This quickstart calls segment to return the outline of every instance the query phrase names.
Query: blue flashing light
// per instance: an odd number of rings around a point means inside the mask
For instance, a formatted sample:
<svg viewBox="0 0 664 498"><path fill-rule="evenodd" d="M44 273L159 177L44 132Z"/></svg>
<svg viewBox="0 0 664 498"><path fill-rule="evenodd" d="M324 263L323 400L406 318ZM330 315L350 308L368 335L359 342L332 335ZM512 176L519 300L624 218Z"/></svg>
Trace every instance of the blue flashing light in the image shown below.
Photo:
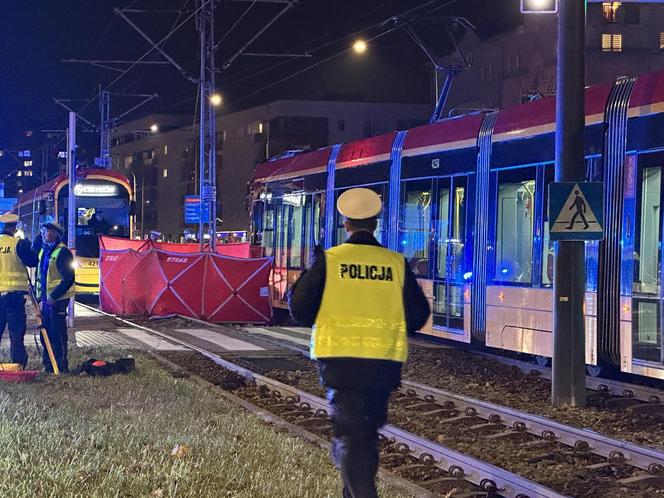
<svg viewBox="0 0 664 498"><path fill-rule="evenodd" d="M471 272L467 272L463 274L463 277L466 282L467 281L471 280L473 273Z"/></svg>

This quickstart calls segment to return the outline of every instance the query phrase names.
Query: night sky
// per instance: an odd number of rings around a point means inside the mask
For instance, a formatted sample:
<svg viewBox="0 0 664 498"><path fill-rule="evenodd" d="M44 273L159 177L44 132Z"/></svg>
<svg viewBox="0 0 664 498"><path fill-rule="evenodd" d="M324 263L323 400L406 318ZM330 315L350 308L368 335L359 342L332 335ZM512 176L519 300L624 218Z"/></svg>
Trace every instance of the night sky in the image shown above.
<svg viewBox="0 0 664 498"><path fill-rule="evenodd" d="M390 17L414 9L412 14L427 16L458 15L467 17L484 37L499 33L519 22L518 0L382 0L301 0L246 51L255 52L311 53L313 57L296 59L239 57L229 69L218 73L217 86L224 97L223 112L229 112L278 98L333 98L357 100L429 102L432 98L430 70L422 53L402 31L378 38L363 57L351 52L337 55L359 37L369 38L385 31L378 25ZM98 122L97 85L105 87L121 73L86 65L61 63L61 58L135 60L149 50L149 45L113 11L114 7L155 10L175 9L182 13L127 14L154 40L160 40L193 10L194 0L4 0L0 23L0 147L18 147L26 129L62 128L66 126L66 111L53 103L53 98L82 98L70 104L91 121ZM197 88L170 66L137 66L108 88L115 93L159 93L159 97L129 118L153 112L193 113ZM284 4L244 1L220 1L216 9L216 39L224 38L217 53L217 63L219 67L262 26L282 8ZM194 24L192 19L165 43L164 49L193 76L198 72L198 46ZM422 34L441 56L450 50L449 41L440 26L421 27ZM138 102L130 97L113 96L112 115L116 115ZM300 76L278 83L289 75L315 64ZM145 60L164 60L154 52ZM232 32L227 31L244 14L243 18Z"/></svg>

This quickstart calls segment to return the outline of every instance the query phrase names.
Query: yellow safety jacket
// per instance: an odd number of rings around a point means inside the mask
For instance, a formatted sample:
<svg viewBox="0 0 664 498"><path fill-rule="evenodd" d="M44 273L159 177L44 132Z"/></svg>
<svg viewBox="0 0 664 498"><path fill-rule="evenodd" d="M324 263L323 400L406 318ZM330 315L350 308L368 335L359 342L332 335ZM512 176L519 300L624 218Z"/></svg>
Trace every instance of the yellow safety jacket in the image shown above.
<svg viewBox="0 0 664 498"><path fill-rule="evenodd" d="M67 247L61 242L51 253L48 265L47 274L47 290L46 297L50 296L54 289L59 285L63 278L63 277L57 267L57 259L62 249ZM41 248L39 255L39 263L37 273L37 295L39 299L46 298L42 295L41 280L41 272L44 250ZM73 283L72 286L61 296L57 300L59 301L69 299L75 295L75 288Z"/></svg>
<svg viewBox="0 0 664 498"><path fill-rule="evenodd" d="M20 291L27 292L29 289L29 284L26 267L18 256L16 249L19 239L6 234L0 234L0 292L13 292Z"/></svg>
<svg viewBox="0 0 664 498"><path fill-rule="evenodd" d="M345 243L325 251L326 269L325 285L321 304L312 332L310 354L312 359L339 357L387 360L405 362L408 350L403 294L405 278L405 261L402 255L377 246Z"/></svg>

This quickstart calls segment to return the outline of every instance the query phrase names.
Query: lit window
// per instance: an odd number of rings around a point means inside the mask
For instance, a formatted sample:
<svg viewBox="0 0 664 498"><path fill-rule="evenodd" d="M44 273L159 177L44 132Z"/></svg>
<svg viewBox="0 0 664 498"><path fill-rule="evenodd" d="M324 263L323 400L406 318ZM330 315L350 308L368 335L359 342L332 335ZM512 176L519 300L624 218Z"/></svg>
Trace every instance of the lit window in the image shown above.
<svg viewBox="0 0 664 498"><path fill-rule="evenodd" d="M607 52L622 52L622 34L602 34L602 51Z"/></svg>
<svg viewBox="0 0 664 498"><path fill-rule="evenodd" d="M33 176L33 174L32 170L29 170L24 172L24 176L31 176L29 177Z"/></svg>
<svg viewBox="0 0 664 498"><path fill-rule="evenodd" d="M263 124L261 121L258 126L258 133L261 134L263 133Z"/></svg>
<svg viewBox="0 0 664 498"><path fill-rule="evenodd" d="M168 154L168 145L164 145L163 150L163 154L166 155Z"/></svg>
<svg viewBox="0 0 664 498"><path fill-rule="evenodd" d="M660 32L660 36L659 41L660 50L664 50L664 32Z"/></svg>
<svg viewBox="0 0 664 498"><path fill-rule="evenodd" d="M167 178L168 174L168 172L167 168L164 168L162 174L163 178Z"/></svg>
<svg viewBox="0 0 664 498"><path fill-rule="evenodd" d="M621 5L621 2L602 2L603 12L603 17L605 22L611 23L615 23L617 20L617 16L616 14L618 9Z"/></svg>
<svg viewBox="0 0 664 498"><path fill-rule="evenodd" d="M495 248L496 260L495 281L527 284L531 284L533 241L533 221L534 191L535 187L534 172L527 171L513 173L503 173L507 181L503 182L499 177L497 213L496 244Z"/></svg>
<svg viewBox="0 0 664 498"><path fill-rule="evenodd" d="M25 167L31 167L33 163L32 160L26 160L28 161L24 161L24 163L23 163Z"/></svg>
<svg viewBox="0 0 664 498"><path fill-rule="evenodd" d="M22 175L22 171L18 170L16 175L17 177L21 177Z"/></svg>

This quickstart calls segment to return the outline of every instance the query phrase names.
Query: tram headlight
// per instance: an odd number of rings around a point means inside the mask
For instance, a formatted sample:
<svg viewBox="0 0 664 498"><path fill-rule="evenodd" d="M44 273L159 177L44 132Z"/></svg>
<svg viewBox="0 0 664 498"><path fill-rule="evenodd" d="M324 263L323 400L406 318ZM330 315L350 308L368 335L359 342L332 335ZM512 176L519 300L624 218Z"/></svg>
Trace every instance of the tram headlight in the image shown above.
<svg viewBox="0 0 664 498"><path fill-rule="evenodd" d="M73 260L71 264L71 268L75 270L81 267L80 263L76 260Z"/></svg>

